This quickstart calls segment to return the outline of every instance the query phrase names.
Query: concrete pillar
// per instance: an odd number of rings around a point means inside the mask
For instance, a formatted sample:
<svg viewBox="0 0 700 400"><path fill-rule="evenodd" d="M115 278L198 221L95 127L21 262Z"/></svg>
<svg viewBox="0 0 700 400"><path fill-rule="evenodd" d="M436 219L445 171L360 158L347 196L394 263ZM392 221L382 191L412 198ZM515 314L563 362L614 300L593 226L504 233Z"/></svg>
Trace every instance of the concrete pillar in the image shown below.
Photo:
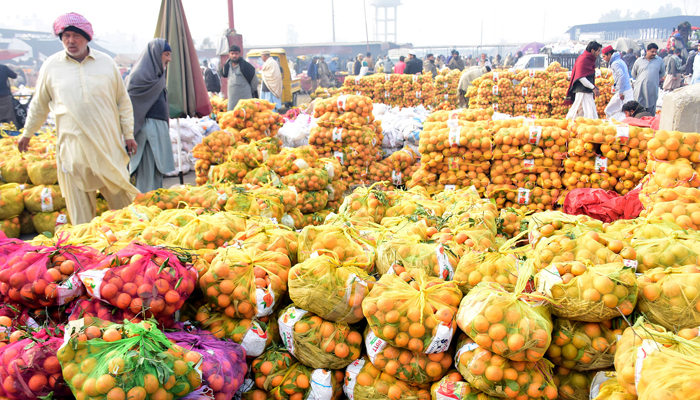
<svg viewBox="0 0 700 400"><path fill-rule="evenodd" d="M664 96L663 101L660 124L660 130L688 132L700 132L700 113L697 111L700 110L700 84L695 84L678 89Z"/></svg>

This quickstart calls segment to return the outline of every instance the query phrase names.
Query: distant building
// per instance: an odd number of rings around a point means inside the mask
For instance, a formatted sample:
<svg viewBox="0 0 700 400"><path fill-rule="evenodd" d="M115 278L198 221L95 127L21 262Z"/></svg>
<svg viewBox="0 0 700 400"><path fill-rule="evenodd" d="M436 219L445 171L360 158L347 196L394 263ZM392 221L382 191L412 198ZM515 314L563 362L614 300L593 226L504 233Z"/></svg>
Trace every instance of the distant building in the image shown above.
<svg viewBox="0 0 700 400"><path fill-rule="evenodd" d="M0 29L0 39L11 40L19 40L25 44L24 49L29 50L25 56L41 60L45 59L51 55L64 49L62 44L56 36L48 32L31 31L8 29ZM116 54L102 47L94 40L89 43L90 47L107 54L111 57L115 57Z"/></svg>
<svg viewBox="0 0 700 400"><path fill-rule="evenodd" d="M700 16L674 16L670 17L654 18L638 20L632 20L576 25L565 32L569 34L571 40L578 40L583 35L584 37L588 36L599 35L599 40L614 40L621 37L646 40L650 39L669 38L674 30L681 22L688 21L693 26L700 26Z"/></svg>

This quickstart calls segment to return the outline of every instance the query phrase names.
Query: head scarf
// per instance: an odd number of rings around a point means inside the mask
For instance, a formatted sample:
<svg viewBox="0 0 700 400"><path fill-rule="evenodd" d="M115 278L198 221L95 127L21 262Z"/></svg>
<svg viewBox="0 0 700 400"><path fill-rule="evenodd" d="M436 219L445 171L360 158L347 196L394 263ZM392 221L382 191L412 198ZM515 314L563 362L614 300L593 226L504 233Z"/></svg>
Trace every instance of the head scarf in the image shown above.
<svg viewBox="0 0 700 400"><path fill-rule="evenodd" d="M155 103L161 94L167 87L165 70L162 60L162 56L167 42L161 38L157 38L150 41L147 47L136 62L129 75L126 81L127 89L133 105L134 113L134 133L138 132L145 121L145 117L148 112Z"/></svg>
<svg viewBox="0 0 700 400"><path fill-rule="evenodd" d="M64 14L58 17L54 22L53 29L54 27L54 34L57 36L61 35L68 27L73 27L77 28L87 34L88 41L92 40L94 34L92 26L90 22L86 18L79 14L70 12L70 13Z"/></svg>

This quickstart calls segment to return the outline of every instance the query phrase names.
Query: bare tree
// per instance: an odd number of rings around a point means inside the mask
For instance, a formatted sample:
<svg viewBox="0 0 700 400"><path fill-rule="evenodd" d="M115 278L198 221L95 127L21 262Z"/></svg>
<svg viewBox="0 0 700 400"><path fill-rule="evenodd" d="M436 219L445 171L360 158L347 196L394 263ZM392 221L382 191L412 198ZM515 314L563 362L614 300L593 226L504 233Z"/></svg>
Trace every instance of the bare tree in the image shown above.
<svg viewBox="0 0 700 400"><path fill-rule="evenodd" d="M622 20L622 11L618 9L614 9L604 14L599 18L599 22L611 22L618 21Z"/></svg>
<svg viewBox="0 0 700 400"><path fill-rule="evenodd" d="M205 37L202 42L200 46L200 50L214 49L215 48L213 43L211 39L209 37Z"/></svg>

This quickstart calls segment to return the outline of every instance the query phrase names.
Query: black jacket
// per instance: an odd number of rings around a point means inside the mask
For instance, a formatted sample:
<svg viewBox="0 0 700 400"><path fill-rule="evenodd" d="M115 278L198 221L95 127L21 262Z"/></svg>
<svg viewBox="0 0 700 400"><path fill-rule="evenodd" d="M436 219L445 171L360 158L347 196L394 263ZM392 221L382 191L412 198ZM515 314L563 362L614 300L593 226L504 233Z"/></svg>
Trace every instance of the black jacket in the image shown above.
<svg viewBox="0 0 700 400"><path fill-rule="evenodd" d="M422 73L423 69L423 61L415 57L406 61L406 66L404 70L404 74L408 74L411 75L415 74Z"/></svg>
<svg viewBox="0 0 700 400"><path fill-rule="evenodd" d="M357 76L359 75L361 70L362 64L363 63L356 59L353 68L353 75Z"/></svg>
<svg viewBox="0 0 700 400"><path fill-rule="evenodd" d="M205 84L208 92L217 93L221 91L221 84L219 76L212 71L211 68L206 68L204 76L205 80Z"/></svg>
<svg viewBox="0 0 700 400"><path fill-rule="evenodd" d="M244 59L239 57L238 64L240 68L241 73L245 78L250 85L256 73L255 67L253 66ZM230 59L219 69L220 76L224 78L228 78L229 72L232 67L232 63ZM252 93L254 98L259 98L257 88L252 88Z"/></svg>

